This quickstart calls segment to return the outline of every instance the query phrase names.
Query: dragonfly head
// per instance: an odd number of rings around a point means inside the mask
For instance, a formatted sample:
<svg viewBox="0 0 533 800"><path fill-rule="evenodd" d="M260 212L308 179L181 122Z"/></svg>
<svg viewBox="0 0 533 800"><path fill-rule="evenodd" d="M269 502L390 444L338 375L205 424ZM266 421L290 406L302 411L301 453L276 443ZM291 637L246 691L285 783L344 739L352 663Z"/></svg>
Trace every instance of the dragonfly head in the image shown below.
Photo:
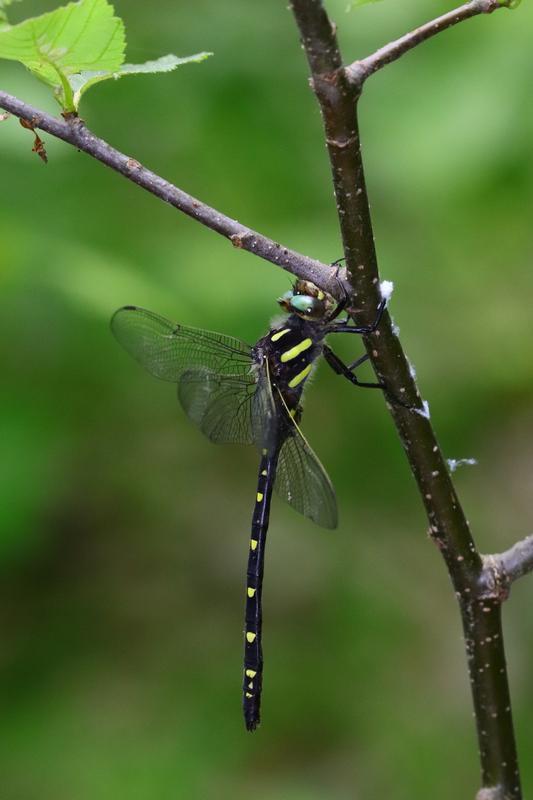
<svg viewBox="0 0 533 800"><path fill-rule="evenodd" d="M278 303L289 313L295 313L304 319L319 320L328 316L335 307L336 302L332 296L320 289L310 281L302 280L297 280L291 290L285 293L282 297L278 299Z"/></svg>

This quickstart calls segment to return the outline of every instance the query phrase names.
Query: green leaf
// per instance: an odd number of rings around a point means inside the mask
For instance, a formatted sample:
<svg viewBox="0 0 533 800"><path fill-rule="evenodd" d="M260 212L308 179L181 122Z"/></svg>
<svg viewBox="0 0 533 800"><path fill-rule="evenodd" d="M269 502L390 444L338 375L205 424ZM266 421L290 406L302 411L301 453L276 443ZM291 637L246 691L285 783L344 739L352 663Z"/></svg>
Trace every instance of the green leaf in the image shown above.
<svg viewBox="0 0 533 800"><path fill-rule="evenodd" d="M140 64L124 64L116 70L82 71L69 77L69 82L73 92L73 101L76 108L77 108L83 94L90 88L99 82L111 79L118 79L126 75L149 74L174 71L180 65L193 62L200 62L209 57L212 53L202 52L191 56L180 58L171 54Z"/></svg>
<svg viewBox="0 0 533 800"><path fill-rule="evenodd" d="M57 98L66 111L75 111L75 106L69 76L88 70L104 70L112 72L120 68L124 60L125 34L122 20L114 16L114 8L105 0L81 0L37 17L28 19L17 25L0 27L0 58L19 61L38 77L53 88Z"/></svg>

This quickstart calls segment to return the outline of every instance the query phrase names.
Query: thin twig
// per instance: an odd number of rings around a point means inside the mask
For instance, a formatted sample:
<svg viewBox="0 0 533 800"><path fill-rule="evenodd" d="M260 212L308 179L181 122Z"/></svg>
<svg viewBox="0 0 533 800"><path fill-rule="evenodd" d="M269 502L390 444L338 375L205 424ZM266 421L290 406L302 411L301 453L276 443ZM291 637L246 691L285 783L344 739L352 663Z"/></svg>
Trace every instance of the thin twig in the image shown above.
<svg viewBox="0 0 533 800"><path fill-rule="evenodd" d="M303 255L243 225L193 197L145 167L136 160L120 152L90 131L78 116L70 116L66 119L59 119L29 105L5 92L0 91L0 107L26 121L32 129L38 128L76 147L119 173L131 181L205 226L229 239L234 247L243 249L277 265L291 273L313 282L340 300L342 295L336 270L330 266Z"/></svg>
<svg viewBox="0 0 533 800"><path fill-rule="evenodd" d="M510 583L530 572L533 571L533 535L530 535L507 550L495 557L499 562L506 575Z"/></svg>
<svg viewBox="0 0 533 800"><path fill-rule="evenodd" d="M461 610L480 751L482 787L494 791L499 786L508 800L520 800L521 796L501 623L501 597L487 596L483 590L483 566L429 419L428 409L422 403L402 347L387 314L378 330L364 340L376 373L384 380L392 396L402 397L408 406L418 407L419 414L413 414L399 404L391 405L390 410L403 444L429 518L430 533L445 559ZM374 305L379 276L357 124L357 100L360 94L360 85L351 81L343 67L334 27L327 15L321 0L290 0L310 67L313 87L321 109L348 271L359 305L368 308ZM489 10L488 3L478 0L467 5L471 14Z"/></svg>
<svg viewBox="0 0 533 800"><path fill-rule="evenodd" d="M489 14L501 8L509 7L511 0L470 0L470 1L447 13L419 27L396 40L389 43L364 59L358 60L346 67L346 71L349 82L360 90L368 77L382 68L398 59L407 52L436 35L449 28L472 17L482 14Z"/></svg>
<svg viewBox="0 0 533 800"><path fill-rule="evenodd" d="M511 584L519 578L533 571L533 536L532 534L502 553L483 556L484 569L481 578L481 586L485 597L498 597L502 600L506 600L509 595Z"/></svg>

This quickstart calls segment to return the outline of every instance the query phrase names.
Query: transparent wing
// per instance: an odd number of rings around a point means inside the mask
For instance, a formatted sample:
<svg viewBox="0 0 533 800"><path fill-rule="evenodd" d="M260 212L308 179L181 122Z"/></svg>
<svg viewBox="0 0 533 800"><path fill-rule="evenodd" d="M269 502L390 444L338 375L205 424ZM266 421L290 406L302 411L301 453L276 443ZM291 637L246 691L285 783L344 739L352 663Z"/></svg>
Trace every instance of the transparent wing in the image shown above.
<svg viewBox="0 0 533 800"><path fill-rule="evenodd" d="M188 370L181 375L178 388L178 396L181 404L188 416L213 443L225 443L253 444L255 440L252 419L254 398L257 387L255 375L224 375L206 370Z"/></svg>
<svg viewBox="0 0 533 800"><path fill-rule="evenodd" d="M281 395L280 396L284 409L291 423L290 432L283 444L279 456L274 487L279 496L288 502L294 509L322 527L333 529L337 527L338 519L335 492L327 473L316 455L291 417Z"/></svg>
<svg viewBox="0 0 533 800"><path fill-rule="evenodd" d="M252 408L253 439L259 450L273 454L277 449L279 438L279 427L280 421L273 396L267 359L263 358L261 366L256 371L256 391L253 399Z"/></svg>
<svg viewBox="0 0 533 800"><path fill-rule="evenodd" d="M233 375L246 375L251 369L251 347L238 339L221 334L179 325L145 309L126 305L115 313L111 321L111 329L119 343L149 372L156 377L168 381L177 382L185 371L196 368L208 370L214 373Z"/></svg>

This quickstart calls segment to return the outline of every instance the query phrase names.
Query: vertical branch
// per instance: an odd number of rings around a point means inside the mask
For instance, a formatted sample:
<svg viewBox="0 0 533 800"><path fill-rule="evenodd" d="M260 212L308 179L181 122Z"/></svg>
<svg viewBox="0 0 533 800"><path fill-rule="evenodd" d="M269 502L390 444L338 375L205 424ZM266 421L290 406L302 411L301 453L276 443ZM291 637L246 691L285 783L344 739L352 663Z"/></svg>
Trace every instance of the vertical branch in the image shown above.
<svg viewBox="0 0 533 800"><path fill-rule="evenodd" d="M362 303L378 300L377 273L377 260L365 182L356 110L358 90L351 85L343 66L337 42L335 28L330 21L320 0L294 0L291 4L298 24L311 71L311 84L319 102L324 124L326 142L332 170L333 182L348 273L356 299ZM368 321L373 317L373 309L368 309Z"/></svg>
<svg viewBox="0 0 533 800"><path fill-rule="evenodd" d="M501 595L487 593L483 564L430 422L427 405L422 402L401 345L386 313L378 330L365 338L365 345L376 372L385 383L393 397L401 397L406 405L393 404L390 409L427 512L431 536L439 548L446 563L460 605L479 742L483 791L494 800L520 800L521 796L501 624ZM370 321L378 300L379 276L357 119L358 84L353 82L343 65L334 26L329 19L321 0L290 0L310 67L312 85L322 114L348 274L352 286L355 305L366 322Z"/></svg>
<svg viewBox="0 0 533 800"><path fill-rule="evenodd" d="M500 598L482 598L473 602L461 603L466 648L478 735L482 786L494 789L493 800L516 800L521 797L520 782L508 684L502 627Z"/></svg>

